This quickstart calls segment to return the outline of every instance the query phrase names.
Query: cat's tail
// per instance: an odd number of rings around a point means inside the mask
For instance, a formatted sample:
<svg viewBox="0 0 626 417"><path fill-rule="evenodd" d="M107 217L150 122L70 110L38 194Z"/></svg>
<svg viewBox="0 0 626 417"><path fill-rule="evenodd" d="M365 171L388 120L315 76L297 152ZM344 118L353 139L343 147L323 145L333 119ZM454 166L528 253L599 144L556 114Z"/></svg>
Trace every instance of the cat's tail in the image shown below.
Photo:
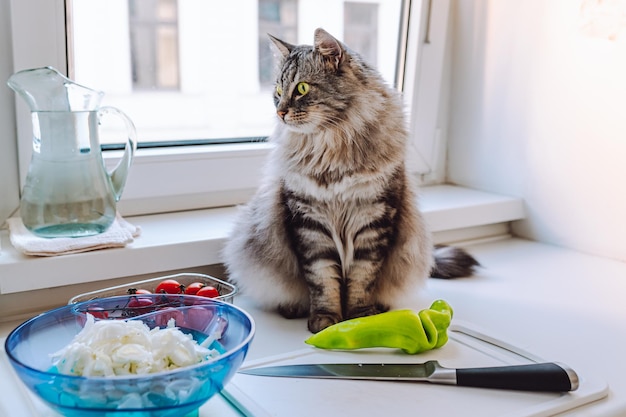
<svg viewBox="0 0 626 417"><path fill-rule="evenodd" d="M435 245L434 251L435 263L430 275L433 278L442 278L446 279L469 276L473 274L475 269L481 265L474 257L464 250L458 247L442 245Z"/></svg>

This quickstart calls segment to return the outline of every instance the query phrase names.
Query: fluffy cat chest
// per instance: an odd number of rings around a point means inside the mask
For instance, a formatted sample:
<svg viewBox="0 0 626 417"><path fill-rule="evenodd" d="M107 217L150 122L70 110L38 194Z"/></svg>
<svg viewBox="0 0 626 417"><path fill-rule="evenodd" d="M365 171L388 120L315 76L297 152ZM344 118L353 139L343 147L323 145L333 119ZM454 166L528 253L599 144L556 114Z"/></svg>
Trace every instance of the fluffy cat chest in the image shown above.
<svg viewBox="0 0 626 417"><path fill-rule="evenodd" d="M349 200L321 201L304 198L300 199L293 197L286 201L290 218L295 220L293 225L295 233L301 237L306 236L318 244L327 244L336 248L343 260L351 258L350 253L361 239L370 235L374 224L387 223L395 214L395 210L383 201L365 201Z"/></svg>
<svg viewBox="0 0 626 417"><path fill-rule="evenodd" d="M355 202L364 202L378 200L388 187L390 179L388 172L382 172L362 173L342 176L341 178L331 182L320 181L318 177L303 174L295 172L291 172L283 177L284 185L286 189L295 194L306 195L316 200L318 205L323 205L328 207L332 210L338 209L349 210L360 204Z"/></svg>
<svg viewBox="0 0 626 417"><path fill-rule="evenodd" d="M396 215L395 201L389 197L395 187L389 187L396 182L379 172L379 174L346 176L336 183L322 185L318 184L309 176L295 174L285 177L282 189L291 217L303 220L305 224L315 224L333 235L334 239L339 239L343 242L353 240L356 235L365 228L383 219L390 220Z"/></svg>
<svg viewBox="0 0 626 417"><path fill-rule="evenodd" d="M357 201L313 201L309 199L288 199L289 217L292 222L288 227L296 243L296 249L302 258L324 268L333 265L339 269L342 278L348 276L355 266L355 258L357 253L370 253L373 249L384 252L386 247L390 242L387 237L393 222L396 210L382 201L361 202ZM311 254L324 254L319 260L315 257L311 258Z"/></svg>
<svg viewBox="0 0 626 417"><path fill-rule="evenodd" d="M325 201L305 199L300 201L296 199L290 202L289 206L293 216L303 219L305 223L312 223L320 226L328 232L335 240L338 239L343 242L353 241L359 233L369 226L383 218L387 217L392 210L386 203L379 201L364 202L362 201L347 201L343 200Z"/></svg>

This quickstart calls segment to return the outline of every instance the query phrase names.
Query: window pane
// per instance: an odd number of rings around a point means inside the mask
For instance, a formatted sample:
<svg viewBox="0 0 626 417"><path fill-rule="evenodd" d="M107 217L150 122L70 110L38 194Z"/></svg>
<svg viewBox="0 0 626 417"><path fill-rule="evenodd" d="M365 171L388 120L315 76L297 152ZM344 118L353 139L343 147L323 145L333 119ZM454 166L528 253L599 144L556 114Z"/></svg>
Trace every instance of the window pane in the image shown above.
<svg viewBox="0 0 626 417"><path fill-rule="evenodd" d="M270 134L276 121L271 94L274 65L267 32L290 43L312 43L315 28L322 27L357 51L381 71L388 82L393 83L396 70L398 33L402 0L371 0L356 2L341 0L235 0L223 1L165 0L77 0L70 2L73 26L71 30L74 62L70 63L72 76L78 83L106 92L103 104L117 107L129 115L136 125L140 143L200 140L217 141L234 138L259 138ZM103 126L102 143L125 143L122 135L116 128Z"/></svg>

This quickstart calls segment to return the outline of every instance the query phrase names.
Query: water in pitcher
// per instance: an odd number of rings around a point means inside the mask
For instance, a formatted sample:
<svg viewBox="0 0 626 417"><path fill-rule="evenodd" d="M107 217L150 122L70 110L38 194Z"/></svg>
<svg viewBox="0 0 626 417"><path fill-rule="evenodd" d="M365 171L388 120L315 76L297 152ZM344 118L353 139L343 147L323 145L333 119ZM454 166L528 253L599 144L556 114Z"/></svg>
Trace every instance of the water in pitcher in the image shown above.
<svg viewBox="0 0 626 417"><path fill-rule="evenodd" d="M41 219L36 222L37 226L30 231L41 237L82 237L94 235L106 231L114 219L115 213L105 213L109 210L104 199L98 199L86 201L75 202L70 205L66 203L56 204L46 203L42 205L35 202L31 202L25 199L22 203L23 205L21 212L22 217L31 218ZM77 219L73 222L69 223L59 223L56 219L58 214L68 217L73 217Z"/></svg>
<svg viewBox="0 0 626 417"><path fill-rule="evenodd" d="M30 164L28 176L33 180L27 182L23 190L20 211L23 223L34 233L42 237L82 237L102 233L113 223L116 214L114 194L111 190L110 182L105 174L99 154L94 154L83 148L83 153L69 159L51 160L36 154L32 155L35 162Z"/></svg>

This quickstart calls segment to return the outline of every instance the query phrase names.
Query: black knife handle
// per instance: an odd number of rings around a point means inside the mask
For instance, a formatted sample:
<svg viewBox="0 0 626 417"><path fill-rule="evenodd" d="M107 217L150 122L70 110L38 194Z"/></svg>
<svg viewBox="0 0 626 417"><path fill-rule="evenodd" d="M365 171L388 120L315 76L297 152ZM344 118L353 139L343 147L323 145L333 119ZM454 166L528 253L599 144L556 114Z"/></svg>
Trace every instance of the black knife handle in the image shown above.
<svg viewBox="0 0 626 417"><path fill-rule="evenodd" d="M577 390L579 384L578 377L574 371L566 366L555 363L540 363L534 364L496 367L456 369L457 385L475 387L536 391L564 392Z"/></svg>

